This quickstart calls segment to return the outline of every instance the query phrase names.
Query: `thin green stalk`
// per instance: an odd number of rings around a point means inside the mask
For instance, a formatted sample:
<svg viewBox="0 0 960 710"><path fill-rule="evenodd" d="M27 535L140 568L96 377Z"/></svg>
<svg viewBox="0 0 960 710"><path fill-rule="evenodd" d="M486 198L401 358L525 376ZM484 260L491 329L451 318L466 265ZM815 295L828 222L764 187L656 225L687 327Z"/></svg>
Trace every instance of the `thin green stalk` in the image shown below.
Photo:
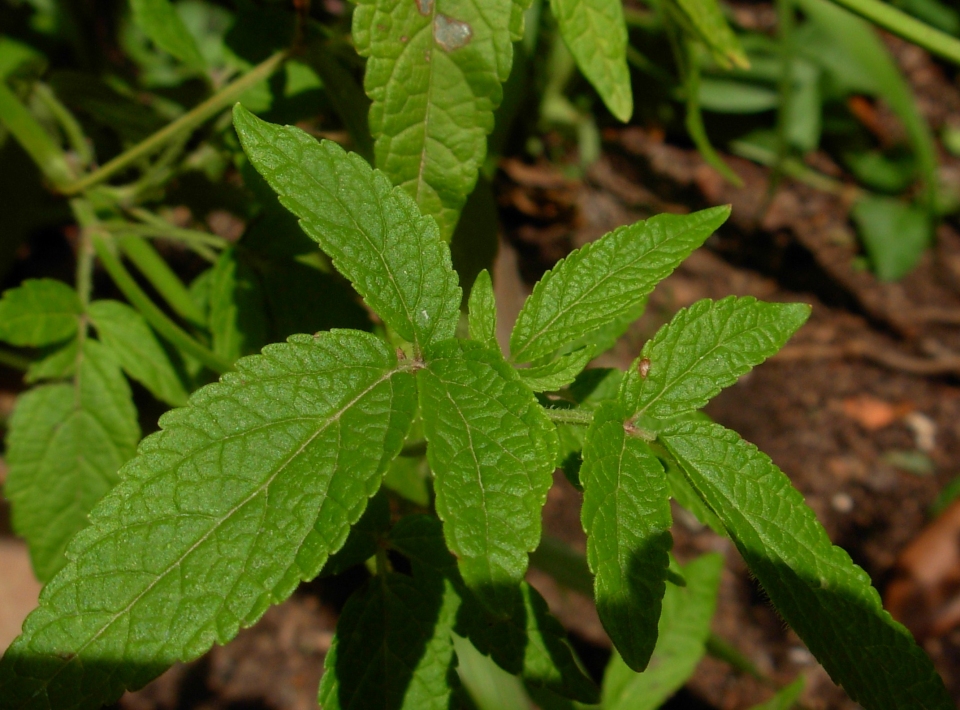
<svg viewBox="0 0 960 710"><path fill-rule="evenodd" d="M553 422L588 426L593 422L593 412L586 410L578 409L544 408L544 412Z"/></svg>
<svg viewBox="0 0 960 710"><path fill-rule="evenodd" d="M76 289L85 314L92 298L93 282L94 252L87 233L89 229L97 225L97 218L93 207L88 201L81 199L72 199L70 203L71 209L81 228L81 234L78 242L76 274Z"/></svg>
<svg viewBox="0 0 960 710"><path fill-rule="evenodd" d="M114 252L104 235L93 232L92 237L93 245L102 264L117 286L128 300L160 335L189 355L194 357L213 371L223 374L232 370L232 363L225 360L195 340L168 317L147 295L139 286Z"/></svg>
<svg viewBox="0 0 960 710"><path fill-rule="evenodd" d="M4 348L0 348L0 364L15 370L26 371L32 363L30 359Z"/></svg>
<svg viewBox="0 0 960 710"><path fill-rule="evenodd" d="M121 220L104 222L103 227L109 231L119 233L132 234L147 238L162 238L184 243L186 245L200 245L222 250L229 246L228 240L213 234L197 230L178 228L168 223L164 226L160 226L152 224L132 224Z"/></svg>
<svg viewBox="0 0 960 710"><path fill-rule="evenodd" d="M183 283L150 243L135 235L128 234L117 237L117 244L129 259L178 315L195 325L202 327L206 324L204 315Z"/></svg>
<svg viewBox="0 0 960 710"><path fill-rule="evenodd" d="M93 152L81 126L73 114L62 104L48 85L38 81L34 88L34 93L41 102L46 106L63 130L67 139L80 161L81 165L85 167L91 164L94 159Z"/></svg>
<svg viewBox="0 0 960 710"><path fill-rule="evenodd" d="M927 50L956 64L960 64L960 40L917 19L892 6L878 0L831 0L837 4L859 15L881 27Z"/></svg>
<svg viewBox="0 0 960 710"><path fill-rule="evenodd" d="M62 193L70 195L80 193L106 180L139 160L152 154L173 139L184 133L191 132L211 118L229 107L248 89L272 75L288 56L288 51L282 51L275 54L185 114L104 165L97 170L62 188Z"/></svg>
<svg viewBox="0 0 960 710"><path fill-rule="evenodd" d="M28 154L44 175L55 186L60 188L74 180L74 175L62 150L12 91L0 79L0 120Z"/></svg>

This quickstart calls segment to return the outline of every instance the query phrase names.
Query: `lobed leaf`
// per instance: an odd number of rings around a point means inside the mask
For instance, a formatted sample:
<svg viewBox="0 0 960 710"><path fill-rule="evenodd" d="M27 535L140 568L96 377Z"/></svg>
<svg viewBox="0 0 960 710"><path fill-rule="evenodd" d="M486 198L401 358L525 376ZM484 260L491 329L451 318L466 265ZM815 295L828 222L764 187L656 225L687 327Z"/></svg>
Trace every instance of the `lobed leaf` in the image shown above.
<svg viewBox="0 0 960 710"><path fill-rule="evenodd" d="M401 448L416 406L414 377L397 363L395 352L373 336L350 331L334 331L314 336L293 336L288 343L266 347L262 355L238 360L235 371L193 394L188 407L169 412L160 419L162 430L142 441L137 456L121 470L121 483L91 511L91 525L74 538L67 552L68 564L43 590L39 608L28 617L23 632L0 661L0 695L10 710L84 710L115 701L125 689L142 686L175 661L195 658L258 619L269 605L285 599L301 580L315 577L330 554L338 550L380 484L384 469Z"/></svg>
<svg viewBox="0 0 960 710"><path fill-rule="evenodd" d="M579 666L567 641L564 627L550 614L546 603L537 591L525 582L521 583L516 603L505 617L495 617L486 612L475 595L465 586L458 570L456 560L446 547L439 522L433 516L410 516L398 523L391 532L391 545L410 559L416 579L430 574L450 580L460 597L461 604L457 614L456 633L469 639L478 650L491 657L505 671L522 677L524 681L537 687L547 688L563 696L585 702L596 702L598 689Z"/></svg>
<svg viewBox="0 0 960 710"><path fill-rule="evenodd" d="M158 399L174 406L186 404L188 395L169 357L143 317L136 310L121 302L110 300L100 300L89 305L89 316L103 344L112 351L125 372L143 385Z"/></svg>
<svg viewBox="0 0 960 710"><path fill-rule="evenodd" d="M27 540L35 573L39 580L48 581L66 562L64 552L70 539L88 524L87 516L98 500L117 484L119 468L134 455L140 431L130 389L112 353L97 341L86 339L80 352L73 348L76 375L73 382L39 386L20 396L9 424L6 460L10 468L3 493L12 504L13 529Z"/></svg>
<svg viewBox="0 0 960 710"><path fill-rule="evenodd" d="M75 290L57 279L27 279L18 287L5 291L0 302L0 339L16 346L44 346L75 337L78 331L79 319L84 310Z"/></svg>
<svg viewBox="0 0 960 710"><path fill-rule="evenodd" d="M399 188L393 188L383 174L370 168L358 155L348 154L331 141L318 142L300 129L272 125L259 119L238 105L234 112L234 122L242 144L251 162L278 194L283 205L300 218L301 227L330 256L337 269L352 282L357 291L388 325L405 339L421 347L453 336L459 317L461 291L451 265L449 249L440 239L433 218L421 216L415 203Z"/></svg>
<svg viewBox="0 0 960 710"><path fill-rule="evenodd" d="M703 655L715 609L721 574L723 569L723 558L716 554L707 554L682 567L686 587L667 586L663 601L663 610L659 622L657 643L647 670L639 674L632 671L617 654L613 656L605 673L602 690L603 710L654 710L667 700L690 678Z"/></svg>
<svg viewBox="0 0 960 710"><path fill-rule="evenodd" d="M661 419L674 417L699 409L724 388L735 383L739 377L778 351L790 337L809 317L810 307L804 304L761 303L752 297L730 297L716 302L704 299L681 311L650 340L623 379L619 397L631 414L638 413Z"/></svg>
<svg viewBox="0 0 960 710"><path fill-rule="evenodd" d="M511 0L359 0L353 16L353 37L359 53L367 58L364 89L373 101L368 119L375 142L376 165L414 198L422 213L436 216L444 240L450 239L463 205L476 184L478 170L486 155L486 138L494 126L493 112L502 101L502 84L509 76L513 59L512 43L522 26L522 4Z"/></svg>
<svg viewBox="0 0 960 710"><path fill-rule="evenodd" d="M497 353L473 341L450 341L437 344L427 352L426 367L418 372L420 407L428 446L427 457L435 477L436 509L444 524L444 533L450 549L457 557L464 580L492 610L509 609L528 564L527 553L538 547L541 531L541 513L552 478L557 446L557 433L530 390L523 386L514 370Z"/></svg>
<svg viewBox="0 0 960 710"><path fill-rule="evenodd" d="M582 73L594 87L612 114L623 123L629 121L633 112L633 101L630 75L626 57L628 36L621 0L550 0L550 6L564 40Z"/></svg>
<svg viewBox="0 0 960 710"><path fill-rule="evenodd" d="M585 438L580 476L584 494L581 518L587 537L587 560L595 576L594 589L598 613L606 631L628 666L638 672L646 667L655 646L672 540L669 530L672 522L669 500L670 492L663 467L646 442L628 433L624 427L630 413L617 402L606 402L597 409Z"/></svg>
<svg viewBox="0 0 960 710"><path fill-rule="evenodd" d="M660 441L681 465L694 488L719 517L750 568L785 621L796 631L834 680L844 688L852 699L868 710L907 708L953 708L953 702L927 656L915 643L908 630L886 613L868 575L853 563L846 551L832 545L824 529L785 475L766 456L736 434L716 424L690 421L676 424L660 434Z"/></svg>
<svg viewBox="0 0 960 710"><path fill-rule="evenodd" d="M727 219L731 208L721 206L682 216L664 214L620 228L570 254L545 274L523 306L512 332L510 343L512 359L518 362L528 362L544 357L592 332L610 325L627 314L635 313L656 284L664 278Z"/></svg>
<svg viewBox="0 0 960 710"><path fill-rule="evenodd" d="M496 324L497 318L496 305L492 282L489 272L483 268L475 279L468 302L469 333L471 339L475 340L494 350L499 350L499 345L496 338Z"/></svg>
<svg viewBox="0 0 960 710"><path fill-rule="evenodd" d="M195 69L204 69L205 62L198 49L195 41L170 0L130 0L134 21L143 33L161 49Z"/></svg>

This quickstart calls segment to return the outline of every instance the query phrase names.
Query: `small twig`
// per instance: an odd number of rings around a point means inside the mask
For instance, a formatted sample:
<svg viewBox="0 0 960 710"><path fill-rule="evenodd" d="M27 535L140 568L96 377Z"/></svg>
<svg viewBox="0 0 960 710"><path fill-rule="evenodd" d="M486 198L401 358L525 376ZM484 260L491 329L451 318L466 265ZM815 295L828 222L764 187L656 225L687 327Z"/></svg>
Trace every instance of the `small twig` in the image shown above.
<svg viewBox="0 0 960 710"><path fill-rule="evenodd" d="M923 376L960 374L960 355L952 353L943 353L931 358L913 356L864 340L854 340L838 345L791 345L786 347L773 358L780 361L790 361L836 359L864 359L892 370Z"/></svg>

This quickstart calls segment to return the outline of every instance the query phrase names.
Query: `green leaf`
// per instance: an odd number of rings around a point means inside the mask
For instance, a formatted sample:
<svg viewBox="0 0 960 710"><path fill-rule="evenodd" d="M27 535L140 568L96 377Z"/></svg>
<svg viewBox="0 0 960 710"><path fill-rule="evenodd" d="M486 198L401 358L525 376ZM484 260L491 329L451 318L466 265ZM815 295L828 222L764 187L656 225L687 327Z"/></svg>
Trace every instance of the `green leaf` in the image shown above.
<svg viewBox="0 0 960 710"><path fill-rule="evenodd" d="M379 542L384 537L390 525L390 504L386 491L382 488L372 497L359 521L353 525L344 544L337 552L330 556L318 576L323 577L337 575L356 565L362 564L376 554L379 549Z"/></svg>
<svg viewBox="0 0 960 710"><path fill-rule="evenodd" d="M79 350L79 341L76 337L58 346L52 346L51 351L40 359L31 363L24 377L24 382L31 384L46 379L63 379L71 376L75 373Z"/></svg>
<svg viewBox="0 0 960 710"><path fill-rule="evenodd" d="M94 301L89 308L89 314L101 340L113 353L126 373L142 384L158 399L175 406L186 404L188 395L167 354L144 319L137 311L123 303L111 300Z"/></svg>
<svg viewBox="0 0 960 710"><path fill-rule="evenodd" d="M324 710L375 708L386 710L448 710L456 687L455 656L451 633L459 600L451 585L441 577L425 576L411 578L403 574L390 573L372 579L348 601L338 621L335 640L325 659L325 672L319 690L318 701Z"/></svg>
<svg viewBox="0 0 960 710"><path fill-rule="evenodd" d="M908 631L883 610L879 596L866 573L855 565L845 551L832 545L824 529L787 478L770 459L733 432L711 423L683 422L661 433L660 441L679 462L696 490L723 522L741 554L784 620L794 629L832 677L857 702L868 710L907 708L953 708L953 703L926 654L918 647Z"/></svg>
<svg viewBox="0 0 960 710"><path fill-rule="evenodd" d="M116 484L120 467L134 455L140 432L130 390L112 353L97 341L86 339L74 382L39 386L21 396L11 418L7 444L8 476L4 493L13 505L13 525L16 532L28 541L35 573L41 581L49 580L65 563L64 550L75 533L87 526L87 516L98 500Z"/></svg>
<svg viewBox="0 0 960 710"><path fill-rule="evenodd" d="M496 323L497 317L496 306L492 282L489 272L484 268L476 278L472 287L468 303L469 325L470 338L494 350L500 350L496 337Z"/></svg>
<svg viewBox="0 0 960 710"><path fill-rule="evenodd" d="M633 113L633 101L630 77L626 56L628 36L621 0L550 0L550 6L564 41L573 55L580 70L597 91L612 114L620 121L628 122Z"/></svg>
<svg viewBox="0 0 960 710"><path fill-rule="evenodd" d="M682 216L665 214L618 229L572 253L545 274L523 306L511 335L511 355L516 362L529 362L545 356L593 331L602 329L627 314L633 314L658 282L664 278L727 219L731 208L721 206Z"/></svg>
<svg viewBox="0 0 960 710"><path fill-rule="evenodd" d="M580 478L584 491L581 519L587 535L587 558L595 577L594 587L598 613L606 631L629 667L639 672L645 668L655 645L672 539L669 531L672 521L669 500L670 493L663 467L646 442L630 434L624 427L630 413L615 401L600 406L586 435Z"/></svg>
<svg viewBox="0 0 960 710"><path fill-rule="evenodd" d="M674 0L684 17L696 33L699 39L705 43L721 66L728 69L735 67L745 69L749 67L750 63L737 37L727 22L720 6L716 0Z"/></svg>
<svg viewBox="0 0 960 710"><path fill-rule="evenodd" d="M602 691L604 710L655 710L678 690L693 673L705 651L705 643L709 635L723 566L723 558L715 553L702 556L683 567L683 575L687 582L687 587L668 586L664 597L657 644L647 670L641 674L634 673L615 653L605 673Z"/></svg>
<svg viewBox="0 0 960 710"><path fill-rule="evenodd" d="M494 127L493 112L502 101L502 84L509 76L513 60L512 33L519 29L517 9L511 0L360 0L353 15L353 37L359 53L367 58L365 89L373 102L368 119L375 139L376 165L415 199L422 213L436 216L443 238L449 240L466 199L476 184L477 172L486 155L486 137Z"/></svg>
<svg viewBox="0 0 960 710"><path fill-rule="evenodd" d="M592 348L585 347L564 355L543 365L537 365L527 368L517 369L521 379L529 388L535 392L556 391L572 383L594 356Z"/></svg>
<svg viewBox="0 0 960 710"><path fill-rule="evenodd" d="M33 279L25 281L18 287L5 291L0 302L0 339L17 346L42 346L65 340L76 336L83 309L76 292L68 285L55 279Z"/></svg>
<svg viewBox="0 0 960 710"><path fill-rule="evenodd" d="M924 251L931 243L933 236L933 224L929 215L924 209L903 202L898 198L867 195L859 199L852 209L851 214L878 278L884 281L893 281L903 278L914 268Z"/></svg>
<svg viewBox="0 0 960 710"><path fill-rule="evenodd" d="M314 578L330 554L338 550L380 484L384 469L401 448L416 406L414 377L398 365L394 351L369 334L335 331L314 336L298 336L236 363L236 371L191 395L189 407L168 412L160 419L161 431L143 440L137 456L121 470L121 482L90 514L91 524L69 545L67 566L45 588L42 601L0 663L0 688L10 710L53 707L91 710L118 698L125 688L140 687L175 661L195 658L257 620L269 606L289 596L301 580Z"/></svg>
<svg viewBox="0 0 960 710"><path fill-rule="evenodd" d="M370 168L358 155L347 154L331 141L318 142L300 129L270 125L237 105L233 121L250 161L278 194L282 203L301 219L301 227L330 256L337 269L352 282L359 293L384 321L405 339L421 347L453 336L459 317L461 293L447 247L439 238L433 218L421 216L415 203L399 188L393 188L383 174Z"/></svg>
<svg viewBox="0 0 960 710"><path fill-rule="evenodd" d="M473 341L448 341L434 346L427 354L426 367L418 372L420 410L428 443L427 456L435 478L436 506L449 547L457 557L464 580L494 610L511 608L514 590L527 569L528 553L538 547L541 531L541 511L551 484L557 445L556 431L529 389L523 386L514 370L497 353Z"/></svg>
<svg viewBox="0 0 960 710"><path fill-rule="evenodd" d="M812 309L806 304L785 304L761 302L752 297L731 297L716 302L704 299L681 311L648 342L622 381L619 397L631 414L638 413L661 419L674 417L699 409L724 388L735 383L739 377L778 351L795 331L807 320Z"/></svg>
<svg viewBox="0 0 960 710"><path fill-rule="evenodd" d="M195 40L186 27L170 0L130 0L134 22L158 47L193 68L202 70L205 66L205 62L197 47Z"/></svg>
<svg viewBox="0 0 960 710"><path fill-rule="evenodd" d="M788 685L782 688L771 698L767 701L752 707L751 710L790 710L797 702L804 689L805 683L805 678L800 676Z"/></svg>
<svg viewBox="0 0 960 710"><path fill-rule="evenodd" d="M242 356L258 352L268 341L267 331L268 325L263 290L255 272L240 256L237 248L229 248L221 253L208 278L209 320L213 351L224 360L231 362Z"/></svg>
<svg viewBox="0 0 960 710"><path fill-rule="evenodd" d="M441 576L449 580L460 595L462 605L458 612L456 633L469 638L474 646L508 672L522 677L527 683L552 690L566 697L592 702L597 699L597 688L577 663L562 626L549 612L546 603L537 591L525 582L520 585L520 594L514 598L516 603L505 617L495 617L486 612L475 595L465 587L455 559L445 545L439 522L433 516L408 516L395 526L390 536L392 546L410 559L416 577L429 574Z"/></svg>

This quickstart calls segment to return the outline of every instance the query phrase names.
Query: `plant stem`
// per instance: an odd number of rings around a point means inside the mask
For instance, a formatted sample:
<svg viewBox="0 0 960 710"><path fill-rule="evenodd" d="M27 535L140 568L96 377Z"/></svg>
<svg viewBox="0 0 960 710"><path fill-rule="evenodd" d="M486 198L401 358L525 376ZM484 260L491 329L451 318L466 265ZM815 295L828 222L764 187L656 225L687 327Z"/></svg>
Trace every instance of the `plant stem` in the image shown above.
<svg viewBox="0 0 960 710"><path fill-rule="evenodd" d="M204 315L183 283L153 247L150 243L134 235L128 234L117 238L117 244L128 258L147 279L178 315L195 325L203 327L205 323Z"/></svg>
<svg viewBox="0 0 960 710"><path fill-rule="evenodd" d="M593 422L593 412L585 410L579 409L544 408L544 412L553 422L588 426Z"/></svg>
<svg viewBox="0 0 960 710"><path fill-rule="evenodd" d="M39 168L47 180L60 189L75 179L63 152L50 136L18 98L7 86L5 82L0 79L0 123L4 124L10 132Z"/></svg>
<svg viewBox="0 0 960 710"><path fill-rule="evenodd" d="M892 6L877 0L831 0L837 4L859 15L881 27L931 52L960 65L960 40L917 19Z"/></svg>
<svg viewBox="0 0 960 710"><path fill-rule="evenodd" d="M93 245L101 262L117 286L130 302L159 334L187 354L195 358L215 372L223 374L232 370L232 364L199 343L169 318L147 295L139 286L124 266L102 234L92 233Z"/></svg>
<svg viewBox="0 0 960 710"><path fill-rule="evenodd" d="M175 137L195 129L231 105L248 89L273 74L288 56L288 51L282 51L273 55L182 116L96 170L77 181L62 188L63 193L69 195L80 193L106 180L142 158L149 156Z"/></svg>
<svg viewBox="0 0 960 710"><path fill-rule="evenodd" d="M17 370L26 371L32 363L30 359L8 350L4 348L0 348L0 365L2 365Z"/></svg>
<svg viewBox="0 0 960 710"><path fill-rule="evenodd" d="M69 143L80 160L82 166L86 167L93 162L94 158L90 145L85 136L82 128L73 114L62 104L48 85L39 81L34 88L34 95L43 102L53 115L63 130Z"/></svg>

